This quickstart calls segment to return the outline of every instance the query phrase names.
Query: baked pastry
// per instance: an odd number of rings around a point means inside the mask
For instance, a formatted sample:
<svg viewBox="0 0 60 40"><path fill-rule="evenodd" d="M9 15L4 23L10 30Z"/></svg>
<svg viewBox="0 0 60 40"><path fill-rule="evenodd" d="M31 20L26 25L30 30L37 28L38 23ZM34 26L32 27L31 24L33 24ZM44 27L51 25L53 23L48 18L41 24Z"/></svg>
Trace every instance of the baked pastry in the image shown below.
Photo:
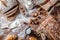
<svg viewBox="0 0 60 40"><path fill-rule="evenodd" d="M16 40L18 38L16 37L18 36L9 34L6 38L6 40Z"/></svg>
<svg viewBox="0 0 60 40"><path fill-rule="evenodd" d="M7 18L11 20L15 18L15 15L13 18L14 13L16 15L18 8L18 6L16 0L0 0L0 12L1 10L0 15L1 13L4 14ZM10 17L11 18L9 18L9 17Z"/></svg>
<svg viewBox="0 0 60 40"><path fill-rule="evenodd" d="M7 0L0 0L0 9L2 12L3 13L7 12L7 11L16 5L17 5L17 4L16 0L9 0L11 1ZM5 4L7 5L5 6L4 4ZM4 3L2 2L6 2ZM3 8L2 9L2 7L3 7Z"/></svg>
<svg viewBox="0 0 60 40"><path fill-rule="evenodd" d="M60 20L59 18L60 18L59 14L60 12L59 13L60 7L60 6L57 6L55 5L59 3L58 0L5 0L7 1L3 0L0 0L0 6L1 4L0 9L0 16L1 14L0 19L0 37L1 39L0 40L60 40L60 29L59 25L60 27L60 22L57 20ZM56 15L51 15L53 14L57 13L55 12L57 11L58 14ZM12 20L14 21L7 21L7 19ZM54 11L55 9L56 11Z"/></svg>

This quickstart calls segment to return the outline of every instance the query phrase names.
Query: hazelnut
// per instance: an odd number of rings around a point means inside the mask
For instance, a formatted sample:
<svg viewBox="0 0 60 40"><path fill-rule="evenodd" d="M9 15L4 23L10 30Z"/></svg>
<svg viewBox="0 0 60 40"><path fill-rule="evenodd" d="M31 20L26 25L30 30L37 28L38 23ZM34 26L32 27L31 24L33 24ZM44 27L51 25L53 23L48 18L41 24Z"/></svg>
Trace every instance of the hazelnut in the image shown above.
<svg viewBox="0 0 60 40"><path fill-rule="evenodd" d="M42 9L40 7L36 9L39 11Z"/></svg>
<svg viewBox="0 0 60 40"><path fill-rule="evenodd" d="M33 17L39 16L38 15L38 13L36 12L34 12L30 15Z"/></svg>

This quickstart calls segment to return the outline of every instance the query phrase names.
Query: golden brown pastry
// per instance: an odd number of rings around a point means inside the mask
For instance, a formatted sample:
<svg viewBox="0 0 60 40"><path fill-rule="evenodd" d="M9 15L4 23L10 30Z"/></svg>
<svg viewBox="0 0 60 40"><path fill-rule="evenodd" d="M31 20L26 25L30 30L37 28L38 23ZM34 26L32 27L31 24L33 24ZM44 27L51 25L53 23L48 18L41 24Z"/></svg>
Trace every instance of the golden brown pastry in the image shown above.
<svg viewBox="0 0 60 40"><path fill-rule="evenodd" d="M17 38L17 36L13 34L14 35L9 34L6 38L6 40L16 40Z"/></svg>
<svg viewBox="0 0 60 40"><path fill-rule="evenodd" d="M29 40L37 40L37 38L33 37L29 37Z"/></svg>

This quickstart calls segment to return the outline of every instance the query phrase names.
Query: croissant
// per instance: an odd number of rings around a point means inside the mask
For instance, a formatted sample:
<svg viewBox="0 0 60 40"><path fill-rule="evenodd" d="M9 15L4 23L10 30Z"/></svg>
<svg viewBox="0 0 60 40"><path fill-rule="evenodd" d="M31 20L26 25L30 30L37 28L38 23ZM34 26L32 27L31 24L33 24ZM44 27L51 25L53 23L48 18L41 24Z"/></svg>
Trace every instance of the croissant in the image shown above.
<svg viewBox="0 0 60 40"><path fill-rule="evenodd" d="M16 16L17 10L18 10L18 6L16 0L0 0L0 9L2 14L4 14L9 20L13 20L15 18L15 16L14 17L12 17L13 14L15 14ZM11 16L11 17L10 16ZM10 18L9 17L10 17ZM11 18L11 19L10 19Z"/></svg>

